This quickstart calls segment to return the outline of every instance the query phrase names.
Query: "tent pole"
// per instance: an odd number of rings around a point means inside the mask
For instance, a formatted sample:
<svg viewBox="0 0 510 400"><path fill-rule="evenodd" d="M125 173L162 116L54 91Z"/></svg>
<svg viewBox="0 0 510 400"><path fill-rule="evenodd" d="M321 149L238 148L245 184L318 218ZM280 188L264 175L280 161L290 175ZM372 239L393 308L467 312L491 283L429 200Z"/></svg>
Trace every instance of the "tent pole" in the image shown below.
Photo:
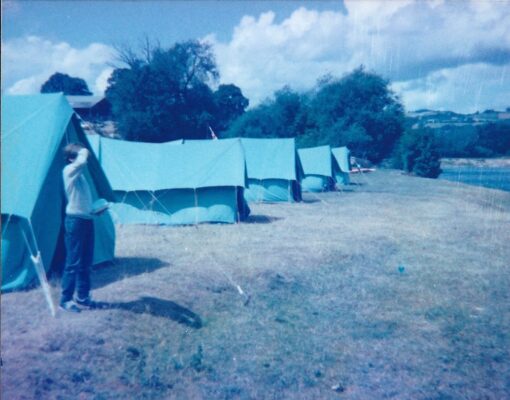
<svg viewBox="0 0 510 400"><path fill-rule="evenodd" d="M11 220L12 214L8 214L8 216L7 221L5 225L2 224L2 236L4 235L7 230L7 228Z"/></svg>
<svg viewBox="0 0 510 400"><path fill-rule="evenodd" d="M240 223L241 218L240 209L241 205L238 203L239 199L238 194L238 186L235 186L235 200L237 217L236 224Z"/></svg>
<svg viewBox="0 0 510 400"><path fill-rule="evenodd" d="M195 227L198 228L198 200L196 188L194 188L194 194L195 212Z"/></svg>
<svg viewBox="0 0 510 400"><path fill-rule="evenodd" d="M335 188L337 188L341 191L340 192L344 193L343 192L342 184L338 182L335 183Z"/></svg>

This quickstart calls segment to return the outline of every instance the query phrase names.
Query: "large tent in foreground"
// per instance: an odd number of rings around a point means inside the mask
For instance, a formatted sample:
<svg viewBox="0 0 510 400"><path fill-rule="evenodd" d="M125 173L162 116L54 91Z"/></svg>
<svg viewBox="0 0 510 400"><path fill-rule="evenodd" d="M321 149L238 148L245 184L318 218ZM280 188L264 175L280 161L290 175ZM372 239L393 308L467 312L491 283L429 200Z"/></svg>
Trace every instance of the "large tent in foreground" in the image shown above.
<svg viewBox="0 0 510 400"><path fill-rule="evenodd" d="M294 139L272 139L242 138L241 141L245 152L248 180L248 187L245 192L245 197L248 202L292 202L301 200L301 189L299 183L302 176L302 170L297 153Z"/></svg>
<svg viewBox="0 0 510 400"><path fill-rule="evenodd" d="M123 224L150 224L183 225L211 222L234 223L247 217L249 210L243 197L246 184L246 168L243 150L239 139L187 141L177 141L165 143L155 143L133 142L109 139L97 136L89 136L103 168L114 190L116 203L109 208L115 222Z"/></svg>
<svg viewBox="0 0 510 400"><path fill-rule="evenodd" d="M335 177L338 184L343 185L350 185L350 150L346 147L340 147L338 148L333 148L332 151L333 156L337 163L340 169L335 173Z"/></svg>
<svg viewBox="0 0 510 400"><path fill-rule="evenodd" d="M341 172L335 158L332 155L331 149L329 145L310 148L303 148L298 150L300 161L303 169L304 177L301 182L301 187L303 191L312 192L320 192L334 190L335 188L335 176Z"/></svg>
<svg viewBox="0 0 510 400"><path fill-rule="evenodd" d="M35 256L39 250L46 272L53 267L60 269L64 260L63 231L62 227L65 210L65 196L63 186L62 171L64 164L62 149L67 143L74 142L88 143L71 106L62 94L46 94L27 96L2 96L2 119L1 154L2 158L1 181L2 251L2 291L21 289L35 283L36 273L30 256ZM95 231L94 264L114 259L115 233L113 222L106 212L94 219ZM113 200L113 193L95 157L91 156L88 163L87 175L94 197Z"/></svg>

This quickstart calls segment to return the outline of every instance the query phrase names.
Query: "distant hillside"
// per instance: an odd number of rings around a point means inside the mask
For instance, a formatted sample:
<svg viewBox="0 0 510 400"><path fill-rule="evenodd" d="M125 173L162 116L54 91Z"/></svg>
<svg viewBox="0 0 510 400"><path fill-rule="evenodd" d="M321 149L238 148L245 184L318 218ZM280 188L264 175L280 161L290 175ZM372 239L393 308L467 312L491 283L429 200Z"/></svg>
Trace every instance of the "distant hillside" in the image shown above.
<svg viewBox="0 0 510 400"><path fill-rule="evenodd" d="M486 110L482 112L478 112L471 114L461 114L450 111L440 111L424 109L408 112L407 117L415 121L413 125L413 128L420 126L432 128L440 128L445 125L462 126L471 125L476 126L499 121L510 120L510 106L504 111Z"/></svg>
<svg viewBox="0 0 510 400"><path fill-rule="evenodd" d="M488 110L471 114L461 114L450 111L439 111L422 109L406 113L411 129L428 128L432 130L437 140L438 149L442 157L492 157L510 154L510 107L503 111Z"/></svg>

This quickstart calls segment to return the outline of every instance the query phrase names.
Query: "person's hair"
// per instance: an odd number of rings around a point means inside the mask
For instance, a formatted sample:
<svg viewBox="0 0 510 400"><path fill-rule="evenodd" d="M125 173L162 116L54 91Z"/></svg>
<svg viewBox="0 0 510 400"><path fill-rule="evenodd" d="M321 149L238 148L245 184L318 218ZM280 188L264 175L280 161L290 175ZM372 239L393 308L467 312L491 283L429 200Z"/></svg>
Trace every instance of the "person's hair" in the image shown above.
<svg viewBox="0 0 510 400"><path fill-rule="evenodd" d="M79 143L70 143L65 146L63 150L64 158L67 163L71 162L75 160L80 150L85 147L83 144Z"/></svg>

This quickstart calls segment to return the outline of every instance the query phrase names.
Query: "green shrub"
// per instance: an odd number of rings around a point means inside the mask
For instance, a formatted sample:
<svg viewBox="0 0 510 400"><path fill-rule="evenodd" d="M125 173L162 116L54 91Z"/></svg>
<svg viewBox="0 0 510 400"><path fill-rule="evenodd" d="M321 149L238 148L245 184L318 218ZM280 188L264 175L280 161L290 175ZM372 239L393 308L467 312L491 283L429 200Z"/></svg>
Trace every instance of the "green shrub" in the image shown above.
<svg viewBox="0 0 510 400"><path fill-rule="evenodd" d="M408 129L401 138L396 148L394 158L394 166L401 169L419 176L431 178L437 178L441 172L440 163L440 158L436 141L433 132L425 128L420 129Z"/></svg>

